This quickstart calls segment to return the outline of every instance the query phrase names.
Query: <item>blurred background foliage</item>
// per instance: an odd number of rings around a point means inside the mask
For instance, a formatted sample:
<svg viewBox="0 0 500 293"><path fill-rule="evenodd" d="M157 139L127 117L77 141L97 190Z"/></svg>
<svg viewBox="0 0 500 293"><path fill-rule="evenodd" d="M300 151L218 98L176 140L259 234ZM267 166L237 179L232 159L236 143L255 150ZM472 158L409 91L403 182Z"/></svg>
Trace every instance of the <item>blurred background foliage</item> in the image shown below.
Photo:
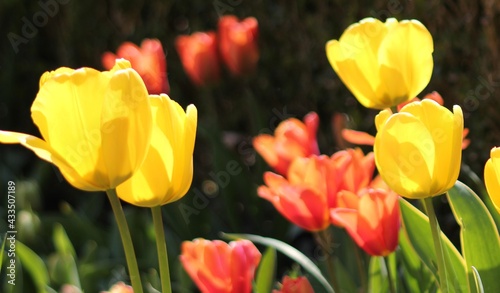
<svg viewBox="0 0 500 293"><path fill-rule="evenodd" d="M256 190L267 167L251 146L251 138L260 133L271 133L281 120L291 117L301 118L310 111L318 112L322 121L318 137L321 151L327 155L348 146L339 136L339 129L346 127L375 133L373 119L377 112L363 108L336 76L325 55L325 43L331 39L338 39L347 26L366 17L408 19L419 19L434 36L434 72L430 83L420 96L435 90L442 95L448 108L457 103L464 109L466 127L470 128L471 145L463 153L463 164L482 177L484 163L489 157L489 150L500 141L499 97L500 75L499 67L500 3L492 0L469 0L282 1L245 0L181 1L130 1L120 0L90 1L54 0L58 10L45 21L39 19L34 31L25 31L26 22L34 23L41 4L48 1L1 0L0 9L0 129L39 134L30 117L30 106L37 92L39 78L43 72L65 66L74 68L86 66L102 70L101 55L106 51L113 51L126 40L139 44L145 38L159 38L167 54L168 77L171 87L170 96L184 106L193 103L199 108L199 125L195 154L195 174L191 190L182 200L163 208L174 290L178 292L192 292L194 288L179 265L178 258L181 241L201 237L212 239L219 238L219 232L248 233L270 236L291 243L321 263L322 258L309 235L285 221L268 202L257 197ZM76 265L84 289L88 292L102 291L118 280L127 280L124 257L112 214L105 195L78 191L65 182L57 169L35 157L31 152L19 146L1 145L0 150L0 188L6 191L9 179L16 182L18 239L38 254L47 264L52 274L56 269L57 248L51 238L58 224L62 225L76 252ZM216 29L218 18L225 14L233 14L241 18L253 16L259 20L259 44L261 56L256 73L245 78L235 78L226 73L218 84L201 88L195 87L185 75L173 42L178 35ZM154 283L157 264L150 214L148 210L125 205L142 272ZM458 241L456 225L444 202L440 215L444 230L452 240ZM0 231L6 231L6 192L0 206ZM32 292L32 281L27 277L12 292ZM334 253L342 254L343 242L350 241L338 230ZM285 258L280 260L279 275L292 267ZM72 280L52 277L53 288ZM25 41L13 45L8 34L23 37ZM2 272L3 290L8 289ZM350 262L344 259L348 271Z"/></svg>

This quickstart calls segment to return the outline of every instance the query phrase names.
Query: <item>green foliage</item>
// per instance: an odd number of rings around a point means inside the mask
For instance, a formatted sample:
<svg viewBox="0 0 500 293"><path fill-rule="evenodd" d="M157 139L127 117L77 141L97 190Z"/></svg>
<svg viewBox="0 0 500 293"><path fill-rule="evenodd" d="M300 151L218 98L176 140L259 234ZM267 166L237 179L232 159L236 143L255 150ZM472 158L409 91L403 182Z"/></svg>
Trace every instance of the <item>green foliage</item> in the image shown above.
<svg viewBox="0 0 500 293"><path fill-rule="evenodd" d="M461 249L465 263L465 267L467 272L470 290L472 291L476 288L479 281L482 282L482 287L487 292L493 292L500 291L500 282L498 282L498 276L500 276L500 258L495 256L500 256L500 240L497 228L494 221L485 205L471 189L459 181L455 185L448 193L448 199L454 215L461 228Z"/></svg>

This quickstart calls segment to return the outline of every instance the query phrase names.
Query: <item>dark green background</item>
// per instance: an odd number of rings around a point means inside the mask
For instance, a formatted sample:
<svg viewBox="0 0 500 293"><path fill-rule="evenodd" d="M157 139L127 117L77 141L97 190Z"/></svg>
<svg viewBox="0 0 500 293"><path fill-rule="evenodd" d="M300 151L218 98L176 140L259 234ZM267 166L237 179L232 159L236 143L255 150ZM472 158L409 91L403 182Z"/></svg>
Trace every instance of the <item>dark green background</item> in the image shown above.
<svg viewBox="0 0 500 293"><path fill-rule="evenodd" d="M177 262L181 241L200 237L215 239L220 231L259 234L284 240L321 262L309 234L289 225L269 203L257 197L256 190L267 167L251 147L251 138L259 133L270 133L283 118L302 117L309 111L317 111L322 119L318 137L321 151L327 155L345 147L335 130L340 126L333 119L334 115L344 113L349 127L374 133L373 118L377 111L365 109L355 99L337 77L327 60L324 47L329 39L338 39L347 26L365 17L408 19L419 19L434 36L434 70L430 84L421 95L435 90L441 93L448 108L458 103L464 111L466 127L470 128L471 145L463 153L463 164L482 177L483 167L491 148L499 143L498 118L500 76L499 67L499 5L492 1L300 1L256 1L244 0L188 1L48 1L57 4L57 11L46 19L33 17L43 11L38 1L1 0L0 10L0 129L40 135L30 118L30 107L38 89L38 80L43 72L65 66L75 68L85 66L101 69L100 56L104 51L115 51L122 42L129 41L139 44L145 38L159 38L167 54L168 77L171 87L170 97L185 106L193 102L199 110L199 128L195 152L195 175L191 191L181 201L164 207L164 213L174 286L179 292L187 286ZM57 221L64 226L77 251L82 284L88 292L103 290L115 281L126 280L123 255L105 194L81 192L68 185L54 167L42 161L20 146L0 145L0 186L7 191L7 180L15 180L17 187L18 230L20 239L49 263L53 253L52 230ZM202 88L195 87L185 75L173 42L178 35L216 29L218 18L224 14L232 14L242 17L255 16L259 22L259 45L261 56L255 75L236 79L225 72L218 84ZM149 210L126 206L141 268L144 273L157 266ZM456 225L444 202L441 211L442 228L457 242ZM5 230L5 202L0 203L0 232ZM287 258L280 258L279 275L291 267ZM12 46L13 34L24 38L23 43ZM36 31L26 31L26 21L34 25ZM28 292L32 282L27 276L24 282ZM63 281L54 279L52 284L56 290ZM181 211L192 211L188 222Z"/></svg>

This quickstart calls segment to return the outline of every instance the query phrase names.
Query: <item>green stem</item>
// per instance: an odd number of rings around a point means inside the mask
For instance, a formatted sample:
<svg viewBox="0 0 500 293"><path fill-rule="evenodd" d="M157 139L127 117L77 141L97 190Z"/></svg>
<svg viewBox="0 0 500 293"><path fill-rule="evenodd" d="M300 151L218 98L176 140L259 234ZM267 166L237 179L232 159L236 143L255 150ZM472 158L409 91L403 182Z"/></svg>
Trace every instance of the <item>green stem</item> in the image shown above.
<svg viewBox="0 0 500 293"><path fill-rule="evenodd" d="M356 261L361 282L361 292L367 292L367 284L366 271L364 267L362 258L361 257L361 250L358 246L358 245L354 243L354 241L351 242L354 244L355 250Z"/></svg>
<svg viewBox="0 0 500 293"><path fill-rule="evenodd" d="M334 265L334 260L332 256L332 252L333 248L331 241L331 235L328 228L321 231L315 233L316 237L316 240L322 249L326 256L327 268L331 284L335 292L340 292L336 278L335 270Z"/></svg>
<svg viewBox="0 0 500 293"><path fill-rule="evenodd" d="M438 271L440 288L443 293L448 293L448 288L446 276L446 270L443 249L440 236L441 232L435 213L432 201L432 197L424 198L423 200L426 212L428 216L434 243L434 247L436 255Z"/></svg>
<svg viewBox="0 0 500 293"><path fill-rule="evenodd" d="M117 195L115 189L111 189L106 191L117 223L121 238L124 250L129 271L130 278L134 293L143 293L142 283L141 281L134 249L130 233L123 210Z"/></svg>
<svg viewBox="0 0 500 293"><path fill-rule="evenodd" d="M386 257L380 257L382 262L385 267L389 284L389 292L392 293L396 293L391 272L388 261L388 256Z"/></svg>
<svg viewBox="0 0 500 293"><path fill-rule="evenodd" d="M167 248L165 240L165 235L163 227L162 217L161 210L161 206L151 207L155 232L156 237L157 251L159 262L160 277L161 279L162 293L172 293L170 278L170 274L169 269Z"/></svg>

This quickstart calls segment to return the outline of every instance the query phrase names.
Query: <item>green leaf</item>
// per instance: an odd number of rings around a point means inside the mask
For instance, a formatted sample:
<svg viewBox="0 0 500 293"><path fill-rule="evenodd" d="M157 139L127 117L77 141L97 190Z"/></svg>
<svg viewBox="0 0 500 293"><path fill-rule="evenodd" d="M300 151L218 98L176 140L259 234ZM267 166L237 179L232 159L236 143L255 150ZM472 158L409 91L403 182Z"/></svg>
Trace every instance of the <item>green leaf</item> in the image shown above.
<svg viewBox="0 0 500 293"><path fill-rule="evenodd" d="M280 241L276 239L264 237L256 235L248 234L230 234L222 233L222 237L235 240L238 239L246 239L251 241L255 243L259 243L264 245L273 247L295 261L311 274L315 278L317 279L326 290L326 292L334 292L333 288L332 288L319 269L308 257L295 248L284 242Z"/></svg>
<svg viewBox="0 0 500 293"><path fill-rule="evenodd" d="M387 277L387 270L386 272L383 262L383 258L374 256L370 258L369 271L368 292L389 292L389 285Z"/></svg>
<svg viewBox="0 0 500 293"><path fill-rule="evenodd" d="M403 229L413 247L423 262L431 271L436 279L440 279L437 273L437 267L436 256L428 217L419 210L413 206L407 201L401 198L400 204L403 221ZM448 288L453 292L467 292L468 288L467 276L465 268L465 262L461 255L444 233L441 232L441 238L443 246L443 251L445 256L446 274L446 280L448 283Z"/></svg>
<svg viewBox="0 0 500 293"><path fill-rule="evenodd" d="M484 288L482 283L481 278L478 271L477 270L473 265L471 268L473 272L474 276L475 285L476 287L476 291L480 293L484 293Z"/></svg>
<svg viewBox="0 0 500 293"><path fill-rule="evenodd" d="M7 236L7 232L3 238L2 244L0 250L0 273L1 271L1 270L3 266L3 257L5 249L5 245Z"/></svg>
<svg viewBox="0 0 500 293"><path fill-rule="evenodd" d="M37 292L47 292L46 288L49 287L49 274L45 265L42 259L34 252L29 248L23 244L19 241L16 241L16 251L20 261L26 271L30 274L37 289Z"/></svg>
<svg viewBox="0 0 500 293"><path fill-rule="evenodd" d="M402 263L400 267L401 273L400 271L401 277L397 279L402 282L404 287L406 288L406 292L435 292L437 284L433 274L430 271L423 263L419 256L411 245L405 232L402 230L399 236L399 249L397 250L398 258Z"/></svg>
<svg viewBox="0 0 500 293"><path fill-rule="evenodd" d="M448 200L455 218L461 229L460 235L463 255L466 263L469 285L472 291L476 288L472 266L475 268L481 277L482 283L486 292L500 292L500 240L497 228L493 219L485 205L477 195L469 188L461 182L457 181L455 185L448 193Z"/></svg>
<svg viewBox="0 0 500 293"><path fill-rule="evenodd" d="M57 223L56 223L54 228L53 239L53 240L56 250L59 254L66 255L71 255L72 257L76 257L75 249L74 248L66 233L66 232L61 224Z"/></svg>
<svg viewBox="0 0 500 293"><path fill-rule="evenodd" d="M275 273L276 265L276 249L272 247L268 247L262 258L257 272L255 289L257 293L266 293L272 291Z"/></svg>

